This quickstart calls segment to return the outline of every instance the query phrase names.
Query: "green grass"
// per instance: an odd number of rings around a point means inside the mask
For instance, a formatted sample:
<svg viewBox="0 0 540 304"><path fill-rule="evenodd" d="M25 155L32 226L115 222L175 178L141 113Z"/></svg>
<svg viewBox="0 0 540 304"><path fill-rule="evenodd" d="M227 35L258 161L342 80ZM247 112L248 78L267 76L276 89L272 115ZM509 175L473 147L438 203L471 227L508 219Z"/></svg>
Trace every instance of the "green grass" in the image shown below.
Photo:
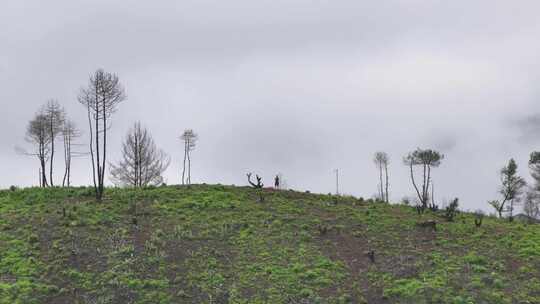
<svg viewBox="0 0 540 304"><path fill-rule="evenodd" d="M52 189L24 189L13 191L0 191L0 303L297 303L540 303L540 226L507 222L487 217L481 227L475 227L473 214L460 213L453 222L446 222L439 214L429 213L419 216L412 207L369 202L351 197L340 197L285 191L264 191L264 202L259 202L259 192L249 188L214 185L196 185L189 187L172 186L143 189L108 189L103 203L94 202L92 188ZM437 221L437 231L419 227L415 223L432 219ZM371 261L366 253L372 249L375 253L375 262Z"/></svg>

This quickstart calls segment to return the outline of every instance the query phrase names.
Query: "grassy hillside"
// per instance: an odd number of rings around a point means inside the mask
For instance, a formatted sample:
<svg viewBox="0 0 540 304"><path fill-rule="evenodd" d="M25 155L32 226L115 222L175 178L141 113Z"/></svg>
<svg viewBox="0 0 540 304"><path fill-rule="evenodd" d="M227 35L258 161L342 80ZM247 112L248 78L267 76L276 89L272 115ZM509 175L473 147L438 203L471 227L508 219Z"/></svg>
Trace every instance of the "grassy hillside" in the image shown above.
<svg viewBox="0 0 540 304"><path fill-rule="evenodd" d="M0 303L492 303L540 303L540 227L486 218L480 228L475 227L473 215L459 214L455 222L447 222L432 212L419 216L413 208L366 202L352 198L341 198L288 191L265 191L265 201L260 203L256 190L246 188L199 185L188 188L175 186L141 190L109 189L104 203L96 203L92 197L92 190L87 188L61 189L31 189L0 192ZM429 219L437 220L437 231L415 225ZM373 263L366 253L371 250L376 254Z"/></svg>

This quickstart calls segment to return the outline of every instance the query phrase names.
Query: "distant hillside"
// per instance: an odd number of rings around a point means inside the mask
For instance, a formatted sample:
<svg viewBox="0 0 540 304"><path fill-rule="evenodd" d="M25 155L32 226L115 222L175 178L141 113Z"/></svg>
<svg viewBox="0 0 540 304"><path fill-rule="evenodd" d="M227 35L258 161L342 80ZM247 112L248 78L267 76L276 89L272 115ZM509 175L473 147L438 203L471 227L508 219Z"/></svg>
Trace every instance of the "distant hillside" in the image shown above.
<svg viewBox="0 0 540 304"><path fill-rule="evenodd" d="M262 203L257 190L239 187L198 185L190 187L171 186L141 190L108 189L103 203L94 202L91 188L59 189L29 189L0 192L0 303L318 303L540 303L540 225L528 225L518 222L511 223L486 217L480 227L475 227L473 214L459 214L453 223L431 212L419 216L412 207L362 201L355 198L282 191L265 190ZM429 224L429 220L437 221L435 232Z"/></svg>

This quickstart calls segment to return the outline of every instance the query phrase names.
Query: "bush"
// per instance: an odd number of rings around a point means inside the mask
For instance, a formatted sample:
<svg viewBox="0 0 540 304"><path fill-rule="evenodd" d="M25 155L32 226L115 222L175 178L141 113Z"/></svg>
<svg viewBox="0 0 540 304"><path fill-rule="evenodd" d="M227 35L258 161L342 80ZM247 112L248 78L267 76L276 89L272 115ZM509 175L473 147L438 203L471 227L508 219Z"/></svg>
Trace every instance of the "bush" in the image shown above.
<svg viewBox="0 0 540 304"><path fill-rule="evenodd" d="M474 212L475 218L475 225L476 227L480 227L482 224L483 219L485 214L484 213L482 210L478 210Z"/></svg>
<svg viewBox="0 0 540 304"><path fill-rule="evenodd" d="M453 221L455 216L458 212L458 208L459 204L458 201L460 199L456 198L446 207L445 212L445 218L449 221Z"/></svg>

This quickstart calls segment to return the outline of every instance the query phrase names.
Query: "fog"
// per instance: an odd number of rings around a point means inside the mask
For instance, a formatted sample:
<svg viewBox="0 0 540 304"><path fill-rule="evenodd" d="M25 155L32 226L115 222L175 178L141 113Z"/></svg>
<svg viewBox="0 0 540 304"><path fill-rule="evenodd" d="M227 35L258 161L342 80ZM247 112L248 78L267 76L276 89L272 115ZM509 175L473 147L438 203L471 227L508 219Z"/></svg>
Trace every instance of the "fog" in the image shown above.
<svg viewBox="0 0 540 304"><path fill-rule="evenodd" d="M85 134L79 142L88 144L88 129L85 108L77 102L77 93L96 69L102 68L119 76L128 96L113 116L109 160L118 160L121 140L132 123L139 120L150 130L158 145L171 155L172 163L165 175L168 184L180 183L182 148L179 137L184 129L193 128L201 137L192 159L193 182L245 185L247 171L260 174L267 185L278 172L283 174L290 188L325 193L335 191L333 169L340 169L341 193L370 197L377 193L378 173L372 159L375 151L386 151L390 156L390 196L394 202L414 192L401 157L417 147L438 149L446 155L442 163L433 173L436 198L441 201L459 196L463 209L490 209L486 202L497 197L500 169L512 156L517 160L520 174L529 178L527 163L529 152L540 149L540 109L538 89L540 45L540 19L536 16L540 5L537 1L387 1L383 2L290 0L286 1L169 1L151 2L131 1L7 1L0 3L0 99L3 117L0 123L0 187L37 185L38 160L15 152L15 146L28 146L24 139L27 122L49 98L58 99ZM73 183L80 185L90 184L89 158L73 160ZM57 159L57 181L63 171L61 155Z"/></svg>

